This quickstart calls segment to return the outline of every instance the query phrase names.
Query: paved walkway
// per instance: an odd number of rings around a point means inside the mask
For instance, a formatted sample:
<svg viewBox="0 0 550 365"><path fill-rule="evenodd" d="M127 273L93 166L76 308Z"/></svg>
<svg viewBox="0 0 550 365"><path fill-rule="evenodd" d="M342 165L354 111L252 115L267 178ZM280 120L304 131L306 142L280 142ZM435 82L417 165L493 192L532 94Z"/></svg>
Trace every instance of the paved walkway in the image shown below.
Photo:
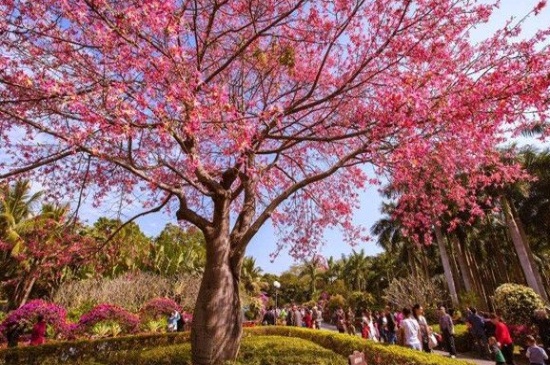
<svg viewBox="0 0 550 365"><path fill-rule="evenodd" d="M480 359L476 358L473 354L467 353L461 353L457 355L457 359L465 360L470 361L479 365L493 365L496 363L493 361ZM337 331L336 326L323 322L321 326L322 329L327 330L333 331ZM448 357L448 353L442 351L436 350L432 353L442 356Z"/></svg>

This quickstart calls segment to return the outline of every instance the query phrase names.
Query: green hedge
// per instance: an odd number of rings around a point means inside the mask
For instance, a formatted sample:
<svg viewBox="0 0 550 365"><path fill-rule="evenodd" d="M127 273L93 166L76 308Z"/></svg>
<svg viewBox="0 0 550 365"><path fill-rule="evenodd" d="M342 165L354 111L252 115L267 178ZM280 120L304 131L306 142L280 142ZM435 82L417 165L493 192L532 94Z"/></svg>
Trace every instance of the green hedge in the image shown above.
<svg viewBox="0 0 550 365"><path fill-rule="evenodd" d="M7 349L0 350L0 364L5 364L6 358L18 358L18 364L38 365L66 363L71 364L76 364L93 359L97 359L100 361L109 360L110 357L120 352L131 351L138 349L145 349L189 342L190 332L182 332L180 333L149 334L90 340L85 339L74 341L50 342L40 346L30 346Z"/></svg>
<svg viewBox="0 0 550 365"><path fill-rule="evenodd" d="M455 345L457 352L462 353L471 352L475 350L473 340L468 330L467 325L463 324L459 324L454 326L455 330ZM439 325L432 326L433 331L438 332L436 333L441 333Z"/></svg>
<svg viewBox="0 0 550 365"><path fill-rule="evenodd" d="M347 358L313 343L307 340L277 336L250 336L243 339L238 357L235 365L343 365L347 364ZM116 365L192 365L190 344L181 344L148 350L138 354L132 354L124 359L118 359Z"/></svg>
<svg viewBox="0 0 550 365"><path fill-rule="evenodd" d="M357 336L351 336L328 331L323 331L289 327L266 326L268 327L261 327L251 328L245 331L245 336L278 335L276 336L297 337L303 339L308 340L343 356L348 356L356 350L361 351L365 353L368 364L383 365L470 365L473 363L466 361L447 358L436 354L430 354L410 349L395 345L387 345L365 340Z"/></svg>
<svg viewBox="0 0 550 365"><path fill-rule="evenodd" d="M0 350L0 365L7 356L18 356L20 365L81 364L118 364L122 365L139 364L153 365L160 364L189 364L181 361L190 361L189 352L184 349L189 348L189 333L141 335L97 340L86 340L66 342L54 342L41 346ZM449 359L439 355L423 353L398 346L390 346L364 340L357 336L351 336L332 332L281 326L248 328L244 329L243 346L241 352L243 364L257 364L246 356L249 346L254 349L247 353L253 354L263 351L279 349L289 355L296 355L289 364L321 364L318 357L315 363L306 362L312 357L301 359L299 348L307 349L310 344L293 339L289 341L266 339L251 339L251 337L266 336L278 336L298 338L312 342L341 356L347 357L356 350L363 351L369 364L400 365L466 365L471 363L466 361ZM259 362L266 365L279 364L275 362ZM330 358L329 353L322 355L322 359ZM270 356L270 361L274 361L275 356ZM294 344L299 347L286 347ZM325 364L338 364L329 362Z"/></svg>

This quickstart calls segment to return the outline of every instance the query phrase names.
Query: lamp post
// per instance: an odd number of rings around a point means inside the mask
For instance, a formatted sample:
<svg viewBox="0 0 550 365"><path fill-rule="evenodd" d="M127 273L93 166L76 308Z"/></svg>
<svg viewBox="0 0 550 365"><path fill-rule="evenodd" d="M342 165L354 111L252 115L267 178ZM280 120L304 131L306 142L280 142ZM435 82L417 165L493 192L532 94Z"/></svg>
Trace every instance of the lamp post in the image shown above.
<svg viewBox="0 0 550 365"><path fill-rule="evenodd" d="M274 281L273 284L274 289L275 287L275 310L277 314L278 308L277 302L278 298L278 290L281 286L281 285L278 281Z"/></svg>

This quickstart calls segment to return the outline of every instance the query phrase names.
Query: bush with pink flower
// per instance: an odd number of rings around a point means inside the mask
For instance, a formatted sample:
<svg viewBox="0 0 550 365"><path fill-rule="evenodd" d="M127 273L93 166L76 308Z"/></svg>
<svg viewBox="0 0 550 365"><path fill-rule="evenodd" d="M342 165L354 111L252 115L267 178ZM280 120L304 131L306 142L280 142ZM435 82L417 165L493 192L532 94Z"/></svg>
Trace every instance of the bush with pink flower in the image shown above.
<svg viewBox="0 0 550 365"><path fill-rule="evenodd" d="M175 310L181 313L181 307L173 300L169 298L163 297L158 297L148 301L143 307L141 311L143 317L148 317L157 318L161 316L169 315Z"/></svg>
<svg viewBox="0 0 550 365"><path fill-rule="evenodd" d="M41 300L32 300L19 308L9 313L2 323L0 325L0 342L6 341L6 332L9 327L16 324L24 326L29 332L37 321L37 317L41 315L52 330L55 336L66 335L69 327L66 321L66 310L62 307L53 303L48 302Z"/></svg>
<svg viewBox="0 0 550 365"><path fill-rule="evenodd" d="M121 307L109 304L102 304L95 307L90 311L81 317L76 328L80 332L87 332L93 328L97 324L101 322L114 322L120 325L124 333L136 333L139 329L140 321L140 317L128 311Z"/></svg>

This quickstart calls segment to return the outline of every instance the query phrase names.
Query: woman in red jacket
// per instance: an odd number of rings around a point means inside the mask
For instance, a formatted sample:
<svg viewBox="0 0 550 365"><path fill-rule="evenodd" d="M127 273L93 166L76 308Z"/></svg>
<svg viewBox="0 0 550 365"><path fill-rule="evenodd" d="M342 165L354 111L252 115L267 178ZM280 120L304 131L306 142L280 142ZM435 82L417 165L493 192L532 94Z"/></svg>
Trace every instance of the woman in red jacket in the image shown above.
<svg viewBox="0 0 550 365"><path fill-rule="evenodd" d="M501 351L504 356L506 360L506 365L515 365L513 358L513 354L514 346L509 330L505 323L501 322L500 318L496 314L491 314L490 318L491 322L495 325L495 336L497 341L500 345Z"/></svg>
<svg viewBox="0 0 550 365"><path fill-rule="evenodd" d="M42 315L39 315L37 318L38 322L34 325L32 330L31 337L30 345L41 345L45 343L46 327L47 326L45 321Z"/></svg>
<svg viewBox="0 0 550 365"><path fill-rule="evenodd" d="M313 327L313 321L312 317L311 312L307 307L305 310L305 314L303 320L306 328L311 328Z"/></svg>

